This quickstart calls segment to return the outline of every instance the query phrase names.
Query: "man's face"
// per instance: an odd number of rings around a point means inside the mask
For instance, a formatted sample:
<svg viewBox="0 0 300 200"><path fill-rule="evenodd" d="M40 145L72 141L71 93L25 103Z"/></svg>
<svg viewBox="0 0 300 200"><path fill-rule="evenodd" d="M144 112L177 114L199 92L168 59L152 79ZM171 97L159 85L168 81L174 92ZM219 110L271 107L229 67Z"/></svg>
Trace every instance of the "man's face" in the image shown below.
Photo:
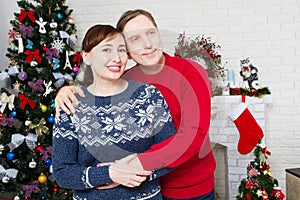
<svg viewBox="0 0 300 200"><path fill-rule="evenodd" d="M129 54L132 59L139 64L146 66L159 64L162 57L163 47L160 35L157 29L153 24L147 17L143 15L139 15L128 22L125 26L123 32L126 41Z"/></svg>

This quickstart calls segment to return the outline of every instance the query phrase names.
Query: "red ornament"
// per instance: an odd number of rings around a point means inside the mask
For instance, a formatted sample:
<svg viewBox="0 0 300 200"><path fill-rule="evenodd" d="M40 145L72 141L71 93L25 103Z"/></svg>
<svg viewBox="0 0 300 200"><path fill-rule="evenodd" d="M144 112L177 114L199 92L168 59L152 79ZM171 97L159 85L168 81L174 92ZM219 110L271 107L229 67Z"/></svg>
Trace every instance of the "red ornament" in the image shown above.
<svg viewBox="0 0 300 200"><path fill-rule="evenodd" d="M263 200L269 200L268 195L265 188L263 188L262 194Z"/></svg>
<svg viewBox="0 0 300 200"><path fill-rule="evenodd" d="M40 153L43 148L43 146L41 145L37 145L37 147L35 149L36 152L39 153Z"/></svg>
<svg viewBox="0 0 300 200"><path fill-rule="evenodd" d="M27 49L25 53L27 56L26 61L29 65L30 63L33 59L33 58L39 63L43 62L42 61L42 57L38 54L40 53L38 49L33 51L28 50Z"/></svg>
<svg viewBox="0 0 300 200"><path fill-rule="evenodd" d="M0 122L1 122L3 118L3 115L0 111Z"/></svg>
<svg viewBox="0 0 300 200"><path fill-rule="evenodd" d="M77 66L81 66L80 65L82 59L82 55L77 51L76 50L76 54L73 59L73 62L77 62Z"/></svg>
<svg viewBox="0 0 300 200"><path fill-rule="evenodd" d="M274 190L270 193L270 197L271 196L275 198L275 200L283 200L285 196L282 192L280 187L274 187Z"/></svg>
<svg viewBox="0 0 300 200"><path fill-rule="evenodd" d="M248 189L253 189L254 185L254 184L250 179L248 180L247 180L245 188Z"/></svg>
<svg viewBox="0 0 300 200"><path fill-rule="evenodd" d="M35 109L36 105L34 101L32 99L28 98L22 93L20 93L18 97L21 102L20 105L20 107L24 110L26 105L28 104L32 109Z"/></svg>
<svg viewBox="0 0 300 200"><path fill-rule="evenodd" d="M27 16L33 23L35 23L35 19L36 20L34 16L34 12L33 10L29 10L28 12L24 10L21 9L20 11L20 15L19 15L18 19L21 23Z"/></svg>
<svg viewBox="0 0 300 200"><path fill-rule="evenodd" d="M268 148L262 148L261 152L264 154L265 158L266 158L271 155L271 152L266 149Z"/></svg>
<svg viewBox="0 0 300 200"><path fill-rule="evenodd" d="M58 187L54 187L53 190L54 193L58 193L59 192L59 188Z"/></svg>
<svg viewBox="0 0 300 200"><path fill-rule="evenodd" d="M245 195L246 199L247 200L252 200L251 197L252 196L248 193Z"/></svg>
<svg viewBox="0 0 300 200"><path fill-rule="evenodd" d="M31 198L29 197L25 197L25 200L31 200Z"/></svg>

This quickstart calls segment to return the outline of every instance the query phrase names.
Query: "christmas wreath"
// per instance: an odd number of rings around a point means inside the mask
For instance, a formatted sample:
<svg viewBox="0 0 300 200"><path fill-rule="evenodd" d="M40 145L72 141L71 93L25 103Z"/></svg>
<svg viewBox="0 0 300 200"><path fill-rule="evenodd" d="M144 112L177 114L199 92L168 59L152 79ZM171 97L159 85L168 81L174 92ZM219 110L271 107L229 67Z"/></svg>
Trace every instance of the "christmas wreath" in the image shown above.
<svg viewBox="0 0 300 200"><path fill-rule="evenodd" d="M175 47L175 56L178 56L183 58L187 58L192 60L199 61L199 62L204 61L204 66L206 69L208 73L209 78L220 78L224 79L226 76L224 67L221 67L221 56L217 51L217 49L222 48L214 42L211 41L211 37L199 36L195 37L195 39L192 39L186 36L184 31L181 35L180 33L177 39L177 44Z"/></svg>

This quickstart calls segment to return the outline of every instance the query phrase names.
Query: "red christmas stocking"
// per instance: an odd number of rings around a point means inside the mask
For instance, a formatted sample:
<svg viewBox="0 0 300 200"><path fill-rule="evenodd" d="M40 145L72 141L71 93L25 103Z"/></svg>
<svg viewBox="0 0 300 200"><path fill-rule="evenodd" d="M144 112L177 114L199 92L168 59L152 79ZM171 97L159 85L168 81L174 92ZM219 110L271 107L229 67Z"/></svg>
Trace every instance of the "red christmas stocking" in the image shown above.
<svg viewBox="0 0 300 200"><path fill-rule="evenodd" d="M234 122L239 132L240 136L240 138L238 144L238 151L242 154L247 154L252 151L259 141L264 135L264 134L261 128L258 124L253 116L247 107L246 103L241 103L238 107L234 108L228 115L228 118Z"/></svg>

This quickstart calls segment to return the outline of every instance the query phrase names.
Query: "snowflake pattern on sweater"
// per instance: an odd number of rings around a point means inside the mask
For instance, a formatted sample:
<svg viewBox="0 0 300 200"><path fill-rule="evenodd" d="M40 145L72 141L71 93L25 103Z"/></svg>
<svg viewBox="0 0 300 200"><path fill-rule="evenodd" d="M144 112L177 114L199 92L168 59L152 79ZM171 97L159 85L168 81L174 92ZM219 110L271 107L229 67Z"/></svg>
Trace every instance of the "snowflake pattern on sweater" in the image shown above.
<svg viewBox="0 0 300 200"><path fill-rule="evenodd" d="M158 90L154 86L128 81L128 88L123 92L114 96L102 97L92 95L86 88L83 88L87 98L78 97L80 104L76 109L76 113L69 116L65 113L61 113L61 117L57 118L54 125L53 146L53 159L54 175L58 183L62 187L69 188L74 190L74 199L161 199L159 181L159 177L173 169L162 168L155 170L152 178L145 181L139 187L129 188L122 186L106 190L98 190L93 187L112 182L109 176L108 170L108 166L96 167L99 162L112 162L133 153L140 153L146 151L151 145L156 144L168 138L176 133L168 107L164 99Z"/></svg>

